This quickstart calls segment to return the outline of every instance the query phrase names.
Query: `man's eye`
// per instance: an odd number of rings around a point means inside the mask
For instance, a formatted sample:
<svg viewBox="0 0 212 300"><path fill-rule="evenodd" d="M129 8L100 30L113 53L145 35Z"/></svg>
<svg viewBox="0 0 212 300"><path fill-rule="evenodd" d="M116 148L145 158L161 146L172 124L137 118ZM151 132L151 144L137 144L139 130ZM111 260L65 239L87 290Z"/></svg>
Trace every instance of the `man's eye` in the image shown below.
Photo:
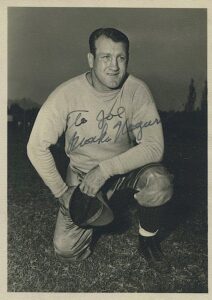
<svg viewBox="0 0 212 300"><path fill-rule="evenodd" d="M119 60L120 58L120 61L126 61L126 57L122 56L120 56Z"/></svg>

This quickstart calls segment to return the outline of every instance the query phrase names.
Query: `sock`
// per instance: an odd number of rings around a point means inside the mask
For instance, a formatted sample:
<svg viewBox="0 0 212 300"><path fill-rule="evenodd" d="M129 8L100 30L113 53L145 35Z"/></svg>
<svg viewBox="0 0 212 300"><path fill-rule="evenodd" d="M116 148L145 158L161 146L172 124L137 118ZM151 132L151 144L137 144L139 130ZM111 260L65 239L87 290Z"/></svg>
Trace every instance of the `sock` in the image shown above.
<svg viewBox="0 0 212 300"><path fill-rule="evenodd" d="M155 232L150 232L141 227L139 223L139 235L146 237L151 237L156 235L158 231L157 229Z"/></svg>
<svg viewBox="0 0 212 300"><path fill-rule="evenodd" d="M154 233L157 232L161 224L165 217L167 206L165 203L164 205L155 207L148 207L140 206L139 204L139 218L140 228L141 228L150 233ZM143 232L145 235L144 231Z"/></svg>

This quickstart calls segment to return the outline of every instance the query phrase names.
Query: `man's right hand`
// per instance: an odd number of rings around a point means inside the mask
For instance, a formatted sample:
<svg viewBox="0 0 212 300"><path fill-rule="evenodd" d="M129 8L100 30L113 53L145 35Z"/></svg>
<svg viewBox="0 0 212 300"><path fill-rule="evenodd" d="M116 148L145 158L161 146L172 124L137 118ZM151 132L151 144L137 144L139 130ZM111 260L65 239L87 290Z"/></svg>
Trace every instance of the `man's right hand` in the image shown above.
<svg viewBox="0 0 212 300"><path fill-rule="evenodd" d="M58 198L58 199L60 203L64 208L68 210L69 208L69 202L72 195L76 187L74 186L70 187L69 187L63 195Z"/></svg>

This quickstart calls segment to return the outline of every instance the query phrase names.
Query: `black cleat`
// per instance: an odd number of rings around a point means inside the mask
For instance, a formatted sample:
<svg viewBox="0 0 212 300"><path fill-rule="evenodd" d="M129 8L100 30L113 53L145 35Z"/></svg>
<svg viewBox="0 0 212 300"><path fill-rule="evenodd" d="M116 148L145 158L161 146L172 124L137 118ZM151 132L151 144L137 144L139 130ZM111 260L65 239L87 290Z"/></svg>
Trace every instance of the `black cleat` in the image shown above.
<svg viewBox="0 0 212 300"><path fill-rule="evenodd" d="M161 249L160 244L156 236L148 237L146 237L139 235L139 252L145 259L150 267L154 269L159 272L164 273L170 271L171 267L169 263L165 257Z"/></svg>

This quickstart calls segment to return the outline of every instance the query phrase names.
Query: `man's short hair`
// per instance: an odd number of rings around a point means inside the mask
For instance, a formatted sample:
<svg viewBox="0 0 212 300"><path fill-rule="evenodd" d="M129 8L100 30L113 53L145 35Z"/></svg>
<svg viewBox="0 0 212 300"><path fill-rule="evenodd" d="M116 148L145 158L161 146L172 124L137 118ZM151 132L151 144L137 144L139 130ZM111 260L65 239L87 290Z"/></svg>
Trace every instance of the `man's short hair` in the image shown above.
<svg viewBox="0 0 212 300"><path fill-rule="evenodd" d="M95 56L96 52L96 48L95 43L96 41L100 36L104 36L111 39L115 42L121 42L125 45L127 56L128 58L129 54L129 40L127 36L125 34L118 30L114 28L99 28L92 32L89 38L89 42L90 52L91 53Z"/></svg>

